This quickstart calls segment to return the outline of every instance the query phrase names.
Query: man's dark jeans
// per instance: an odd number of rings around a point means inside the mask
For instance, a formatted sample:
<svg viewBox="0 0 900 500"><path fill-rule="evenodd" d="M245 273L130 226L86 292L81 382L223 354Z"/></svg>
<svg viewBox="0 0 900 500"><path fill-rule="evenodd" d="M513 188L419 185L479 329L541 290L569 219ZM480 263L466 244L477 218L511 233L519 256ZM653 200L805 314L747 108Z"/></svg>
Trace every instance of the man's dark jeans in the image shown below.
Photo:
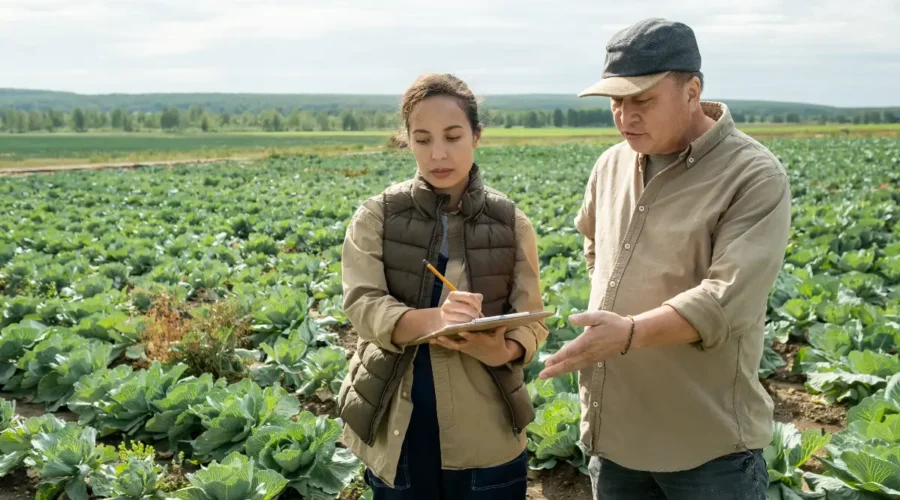
<svg viewBox="0 0 900 500"><path fill-rule="evenodd" d="M663 473L637 471L625 468L605 459L592 457L589 466L595 500L648 500L652 499L671 500L765 500L768 483L767 465L760 450L739 452L718 458L691 470Z"/></svg>

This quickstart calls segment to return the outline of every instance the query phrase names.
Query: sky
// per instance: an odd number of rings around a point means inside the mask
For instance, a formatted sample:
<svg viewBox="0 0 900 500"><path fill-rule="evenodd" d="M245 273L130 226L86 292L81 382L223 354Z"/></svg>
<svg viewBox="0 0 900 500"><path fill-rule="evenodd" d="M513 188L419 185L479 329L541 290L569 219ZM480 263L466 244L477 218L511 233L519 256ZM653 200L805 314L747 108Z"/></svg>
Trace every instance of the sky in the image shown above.
<svg viewBox="0 0 900 500"><path fill-rule="evenodd" d="M420 72L451 72L466 80L476 94L555 93L575 95L601 77L607 40L617 31L646 17L661 17L686 23L694 29L701 51L707 98L792 101L840 106L900 106L900 0L743 0L739 3L687 0L608 1L604 0L447 0L440 2L389 0L0 0L0 87L72 91L81 93L214 92L401 94Z"/></svg>

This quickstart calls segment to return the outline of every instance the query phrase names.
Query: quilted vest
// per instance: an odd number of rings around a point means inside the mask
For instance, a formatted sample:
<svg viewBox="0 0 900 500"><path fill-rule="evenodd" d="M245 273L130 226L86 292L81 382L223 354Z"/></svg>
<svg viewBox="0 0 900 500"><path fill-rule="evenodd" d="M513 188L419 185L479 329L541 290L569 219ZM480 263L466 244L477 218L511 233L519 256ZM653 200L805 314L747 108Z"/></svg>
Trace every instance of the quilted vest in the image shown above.
<svg viewBox="0 0 900 500"><path fill-rule="evenodd" d="M435 277L424 266L423 259L436 266L442 237L441 214L450 196L436 193L425 180L418 177L388 188L383 194L384 212L383 264L390 294L411 308L427 308L431 305ZM464 219L464 243L469 291L483 294L482 310L485 316L513 313L509 300L516 257L515 206L506 196L483 185L478 165L471 168L469 185L460 202L460 212ZM349 365L350 384L345 384L338 401L341 419L367 444L372 445L381 420L386 412L404 374L415 356L418 346L410 346L397 353L384 350L369 342L361 341ZM491 375L509 409L509 420L511 431L518 435L534 419L535 413L524 383L524 374L522 365L510 364L498 367L483 366Z"/></svg>

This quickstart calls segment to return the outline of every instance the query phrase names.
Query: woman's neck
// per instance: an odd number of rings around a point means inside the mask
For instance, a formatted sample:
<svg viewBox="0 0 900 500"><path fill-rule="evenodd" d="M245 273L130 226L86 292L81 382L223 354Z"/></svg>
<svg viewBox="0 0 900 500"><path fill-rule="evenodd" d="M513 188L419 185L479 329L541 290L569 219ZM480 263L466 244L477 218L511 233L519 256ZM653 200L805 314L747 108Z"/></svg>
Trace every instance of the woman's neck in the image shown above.
<svg viewBox="0 0 900 500"><path fill-rule="evenodd" d="M449 195L450 199L448 203L443 210L446 212L453 212L457 210L463 195L467 189L469 180L466 179L458 185L442 189L436 189L435 191L440 194Z"/></svg>

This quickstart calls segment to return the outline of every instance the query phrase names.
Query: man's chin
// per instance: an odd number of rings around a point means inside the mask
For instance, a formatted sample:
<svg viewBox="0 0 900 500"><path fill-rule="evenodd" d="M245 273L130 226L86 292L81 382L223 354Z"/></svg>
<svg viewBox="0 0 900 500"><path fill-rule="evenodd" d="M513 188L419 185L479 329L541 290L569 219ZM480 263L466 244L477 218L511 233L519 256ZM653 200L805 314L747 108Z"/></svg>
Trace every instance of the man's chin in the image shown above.
<svg viewBox="0 0 900 500"><path fill-rule="evenodd" d="M645 154L650 154L650 151L652 151L652 146L651 142L646 138L648 137L641 135L643 136L623 136L625 140L634 151L638 153Z"/></svg>

